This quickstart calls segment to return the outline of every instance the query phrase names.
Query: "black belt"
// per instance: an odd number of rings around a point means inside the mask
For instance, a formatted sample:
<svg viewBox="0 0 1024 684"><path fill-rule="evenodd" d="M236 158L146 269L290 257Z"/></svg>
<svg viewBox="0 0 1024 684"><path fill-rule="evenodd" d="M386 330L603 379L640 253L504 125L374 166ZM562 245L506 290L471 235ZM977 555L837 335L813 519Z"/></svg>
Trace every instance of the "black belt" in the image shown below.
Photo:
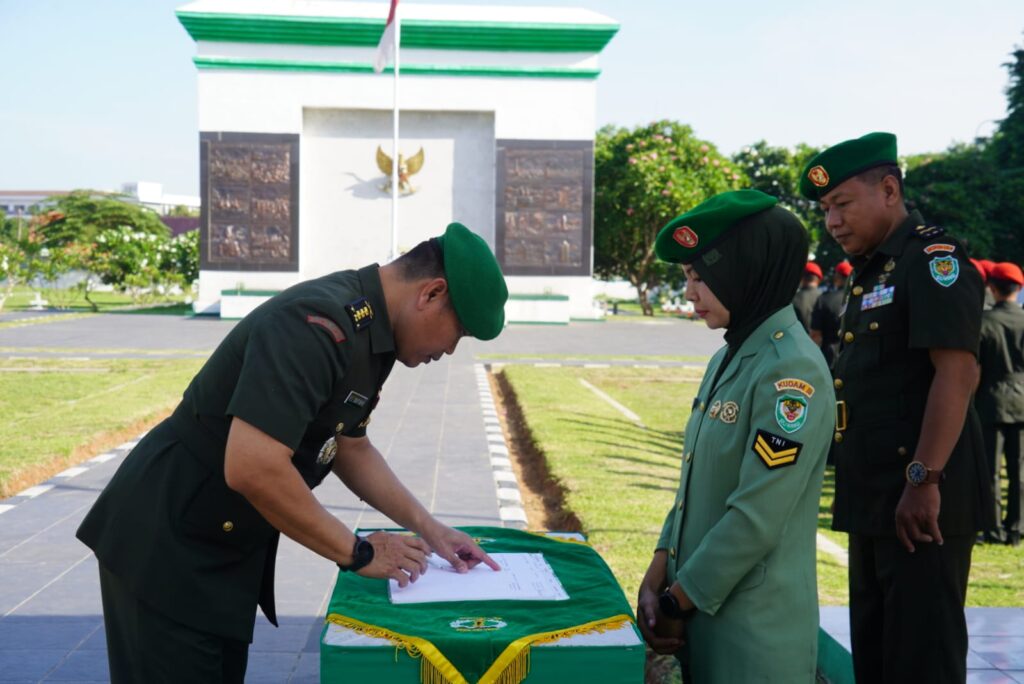
<svg viewBox="0 0 1024 684"><path fill-rule="evenodd" d="M849 428L849 420L853 417L859 426L865 426L890 422L895 419L904 419L911 415L910 407L919 406L923 409L926 396L911 395L909 396L900 396L878 397L858 402L856 406L852 406L845 400L836 400L836 415L835 430L841 433Z"/></svg>

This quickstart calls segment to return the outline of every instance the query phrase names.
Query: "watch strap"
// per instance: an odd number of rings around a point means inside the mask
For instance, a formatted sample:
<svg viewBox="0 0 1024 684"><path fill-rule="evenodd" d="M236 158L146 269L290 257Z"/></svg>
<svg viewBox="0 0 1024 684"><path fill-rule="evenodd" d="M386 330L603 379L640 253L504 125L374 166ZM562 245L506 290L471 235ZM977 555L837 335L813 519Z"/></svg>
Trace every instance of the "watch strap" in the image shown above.
<svg viewBox="0 0 1024 684"><path fill-rule="evenodd" d="M353 547L352 562L346 566L341 563L337 563L338 568L342 571L355 572L370 564L373 560L374 556L374 548L370 542L362 538L357 536Z"/></svg>

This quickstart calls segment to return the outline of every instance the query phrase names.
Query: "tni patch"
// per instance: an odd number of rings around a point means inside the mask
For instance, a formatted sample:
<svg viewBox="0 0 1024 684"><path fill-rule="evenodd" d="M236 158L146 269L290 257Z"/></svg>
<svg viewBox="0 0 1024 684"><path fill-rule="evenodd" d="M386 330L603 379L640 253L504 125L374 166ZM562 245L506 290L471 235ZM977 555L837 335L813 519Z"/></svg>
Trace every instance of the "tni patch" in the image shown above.
<svg viewBox="0 0 1024 684"><path fill-rule="evenodd" d="M760 429L758 429L752 446L752 450L770 470L795 464L802 448L802 443L791 440Z"/></svg>
<svg viewBox="0 0 1024 684"><path fill-rule="evenodd" d="M364 297L345 305L345 309L352 321L356 331L360 331L368 327L372 324L374 317L374 313L372 307L366 298Z"/></svg>
<svg viewBox="0 0 1024 684"><path fill-rule="evenodd" d="M933 280L943 287L948 287L955 283L959 276L959 262L951 256L933 258L929 263L930 272Z"/></svg>

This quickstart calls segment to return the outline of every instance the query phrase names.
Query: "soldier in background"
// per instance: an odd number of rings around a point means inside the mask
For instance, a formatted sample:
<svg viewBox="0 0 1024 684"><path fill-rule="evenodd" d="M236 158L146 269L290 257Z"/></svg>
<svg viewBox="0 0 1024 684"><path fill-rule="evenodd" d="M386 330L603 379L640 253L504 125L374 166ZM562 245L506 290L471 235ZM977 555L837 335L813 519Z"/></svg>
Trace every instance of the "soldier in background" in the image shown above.
<svg viewBox="0 0 1024 684"><path fill-rule="evenodd" d="M979 272L982 278L983 283L987 283L990 269L995 266L994 262L987 260L982 260L971 258L969 260ZM984 310L990 310L995 302L991 291L986 287L984 299Z"/></svg>
<svg viewBox="0 0 1024 684"><path fill-rule="evenodd" d="M815 304L811 315L810 330L810 337L821 348L827 364L830 368L838 352L839 344L839 333L844 301L846 297L846 284L853 268L847 260L836 265L833 274L832 289L820 296Z"/></svg>
<svg viewBox="0 0 1024 684"><path fill-rule="evenodd" d="M798 319L806 331L810 331L811 316L814 306L820 295L819 286L823 277L821 268L816 263L808 261L805 266L799 289L794 297L793 302Z"/></svg>
<svg viewBox="0 0 1024 684"><path fill-rule="evenodd" d="M1022 490L1021 471L1023 449L1021 443L1024 424L1024 310L1015 300L1024 282L1024 274L1017 265L1010 263L997 263L989 271L988 287L995 302L991 310L983 311L979 355L981 375L974 403L981 419L991 478L989 482L994 498L994 526L984 532L983 540L988 543L1007 543L1019 546L1022 528L1020 507ZM1000 505L1000 486L1001 458L1005 452L1009 494L1004 519Z"/></svg>

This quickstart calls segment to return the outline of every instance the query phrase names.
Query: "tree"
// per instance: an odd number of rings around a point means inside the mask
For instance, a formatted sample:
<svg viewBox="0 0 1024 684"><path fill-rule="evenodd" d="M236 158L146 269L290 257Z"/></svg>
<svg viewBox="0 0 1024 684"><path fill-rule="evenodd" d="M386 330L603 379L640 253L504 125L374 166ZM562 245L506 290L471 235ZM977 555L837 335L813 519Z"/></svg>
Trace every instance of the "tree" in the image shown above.
<svg viewBox="0 0 1024 684"><path fill-rule="evenodd" d="M135 304L150 301L167 287L181 282L180 276L162 268L167 262L172 250L167 236L133 230L127 226L105 230L97 235L95 244L89 252L89 259L86 265L87 269L98 276L103 282L129 294Z"/></svg>
<svg viewBox="0 0 1024 684"><path fill-rule="evenodd" d="M165 237L169 235L169 229L151 209L124 201L119 196L88 190L76 190L65 195L53 196L44 201L33 218L39 227L48 247L62 246L71 242L91 243L104 230L128 227L134 231Z"/></svg>
<svg viewBox="0 0 1024 684"><path fill-rule="evenodd" d="M164 261L161 265L162 270L176 274L180 277L182 286L186 288L192 285L199 278L199 230L192 230L181 234L173 238L169 243L168 249L164 254Z"/></svg>
<svg viewBox="0 0 1024 684"><path fill-rule="evenodd" d="M653 308L647 297L651 287L663 283L679 283L681 270L659 261L654 253L654 243L659 230L670 220L715 194L745 185L745 178L729 159L723 156L709 143L696 138L691 127L675 122L663 120L633 129L606 127L598 131L595 148L595 272L602 278L622 277L636 288L643 315L653 315Z"/></svg>
<svg viewBox="0 0 1024 684"><path fill-rule="evenodd" d="M1018 173L1024 173L1024 46L1016 46L1011 54L1011 61L1003 65L1009 72L1009 83L1006 90L1007 100L1007 117L1001 121L993 138L993 148L996 162L1003 170Z"/></svg>

